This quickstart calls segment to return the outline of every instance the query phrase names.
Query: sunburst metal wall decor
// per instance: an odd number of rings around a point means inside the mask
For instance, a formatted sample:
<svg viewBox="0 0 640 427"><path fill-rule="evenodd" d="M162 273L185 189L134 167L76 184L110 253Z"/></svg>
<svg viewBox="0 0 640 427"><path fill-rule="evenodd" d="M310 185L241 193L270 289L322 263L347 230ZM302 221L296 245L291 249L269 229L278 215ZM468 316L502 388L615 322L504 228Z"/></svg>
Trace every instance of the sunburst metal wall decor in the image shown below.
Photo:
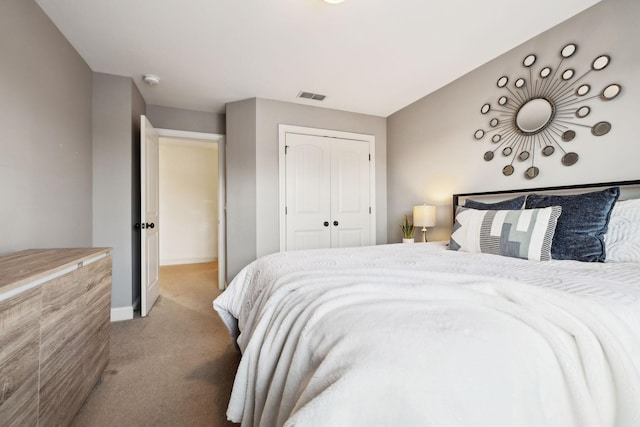
<svg viewBox="0 0 640 427"><path fill-rule="evenodd" d="M493 147L484 153L484 161L491 161L496 157L504 157L509 163L501 170L506 177L514 174L516 161L529 165L524 173L526 178L533 179L539 175L539 169L535 164L535 154L538 150L545 157L551 156L558 150L562 152L561 163L567 167L576 164L579 158L578 154L568 147L577 135L572 126L590 127L592 136L601 136L607 134L613 126L607 121L599 121L594 124L582 123L592 113L588 102L596 97L606 102L617 97L621 91L621 86L616 83L608 84L598 93L590 95L593 87L585 80L590 73L603 70L610 64L611 58L607 55L600 55L593 60L589 69L577 78L574 68L563 68L563 61L577 53L577 44L569 43L560 50L560 60L556 67L545 66L534 72L537 56L531 53L524 58L522 64L528 70L529 78L519 77L511 84L508 76L502 76L497 81L497 87L505 91L497 100L493 106L489 103L482 105L480 112L489 117L487 130L479 129L474 133L475 140L482 140L487 136Z"/></svg>

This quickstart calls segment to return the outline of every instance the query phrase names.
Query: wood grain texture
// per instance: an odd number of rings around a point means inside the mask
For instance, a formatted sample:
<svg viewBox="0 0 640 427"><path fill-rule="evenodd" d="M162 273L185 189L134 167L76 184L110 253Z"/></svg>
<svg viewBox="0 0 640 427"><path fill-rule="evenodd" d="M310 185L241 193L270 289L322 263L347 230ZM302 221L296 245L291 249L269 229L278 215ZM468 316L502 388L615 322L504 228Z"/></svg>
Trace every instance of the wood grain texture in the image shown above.
<svg viewBox="0 0 640 427"><path fill-rule="evenodd" d="M110 336L111 284L112 259L109 257L86 266L88 275L85 310L86 326L86 342L84 346L83 367L83 389L86 397L92 390L109 361Z"/></svg>
<svg viewBox="0 0 640 427"><path fill-rule="evenodd" d="M9 290L24 289L37 280L37 286L7 299L0 299L0 388L0 426L65 426L70 424L108 363L110 327L111 275L112 261L107 249L87 249L29 250L0 258L0 297ZM8 281L7 276L16 279L19 286ZM71 267L76 269L60 275ZM92 258L103 255L108 255L96 260ZM53 274L58 277L45 279ZM84 266L86 260L92 261Z"/></svg>
<svg viewBox="0 0 640 427"><path fill-rule="evenodd" d="M0 293L1 293L47 276L71 266L79 264L86 260L110 251L110 248L67 248L63 249L31 249L6 255L0 257Z"/></svg>
<svg viewBox="0 0 640 427"><path fill-rule="evenodd" d="M38 421L38 374L39 326L41 295L40 289L34 289L7 300L0 302L0 426L36 426Z"/></svg>
<svg viewBox="0 0 640 427"><path fill-rule="evenodd" d="M81 268L42 285L42 315L40 325L41 342L40 359L40 417L41 425L68 425L82 403L81 396L83 350L87 337L85 329L86 284L88 280L87 268Z"/></svg>

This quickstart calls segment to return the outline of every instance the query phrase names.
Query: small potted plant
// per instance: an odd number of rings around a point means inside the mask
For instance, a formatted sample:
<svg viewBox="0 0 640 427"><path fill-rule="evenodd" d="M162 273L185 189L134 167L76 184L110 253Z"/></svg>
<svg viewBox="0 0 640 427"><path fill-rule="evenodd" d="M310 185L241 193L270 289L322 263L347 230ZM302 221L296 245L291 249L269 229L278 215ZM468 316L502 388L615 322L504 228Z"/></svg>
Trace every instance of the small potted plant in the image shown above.
<svg viewBox="0 0 640 427"><path fill-rule="evenodd" d="M402 225L401 223L401 227L403 235L403 243L413 243L414 241L413 236L414 226L409 221L407 215L404 215L404 221Z"/></svg>

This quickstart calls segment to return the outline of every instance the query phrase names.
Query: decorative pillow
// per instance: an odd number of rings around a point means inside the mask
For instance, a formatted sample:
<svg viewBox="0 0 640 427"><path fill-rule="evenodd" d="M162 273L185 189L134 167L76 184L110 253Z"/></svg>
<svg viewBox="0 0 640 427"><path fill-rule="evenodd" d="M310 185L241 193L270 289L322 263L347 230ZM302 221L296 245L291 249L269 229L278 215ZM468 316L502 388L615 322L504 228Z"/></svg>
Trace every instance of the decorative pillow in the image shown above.
<svg viewBox="0 0 640 427"><path fill-rule="evenodd" d="M619 196L619 187L613 187L600 191L574 195L542 195L534 194L528 195L525 205L525 209L553 206L562 206L562 214L558 221L557 228L554 236L551 253L553 259L585 261L590 262L604 262L606 257L603 237L607 230L611 211Z"/></svg>
<svg viewBox="0 0 640 427"><path fill-rule="evenodd" d="M631 262L640 263L640 199L635 199L616 202L612 210L608 227L608 231L604 237L606 252L606 262Z"/></svg>
<svg viewBox="0 0 640 427"><path fill-rule="evenodd" d="M456 220L450 242L449 249L467 252L479 252L540 261L551 259L551 244L558 219L562 211L561 207L551 207L539 209L521 210L476 210L463 207L459 207L456 214Z"/></svg>
<svg viewBox="0 0 640 427"><path fill-rule="evenodd" d="M517 210L522 209L525 202L526 196L520 196L515 198L502 201L494 203L485 203L469 199L465 200L464 208L470 208L480 210Z"/></svg>

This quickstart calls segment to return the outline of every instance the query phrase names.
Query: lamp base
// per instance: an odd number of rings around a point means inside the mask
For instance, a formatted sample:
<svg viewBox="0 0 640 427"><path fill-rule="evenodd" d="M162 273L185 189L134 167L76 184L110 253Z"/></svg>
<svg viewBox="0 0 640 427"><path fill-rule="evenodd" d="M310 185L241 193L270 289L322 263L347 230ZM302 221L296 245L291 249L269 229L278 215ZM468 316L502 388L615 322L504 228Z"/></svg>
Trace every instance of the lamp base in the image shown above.
<svg viewBox="0 0 640 427"><path fill-rule="evenodd" d="M427 231L426 227L423 227L421 231L422 231L423 240L422 241L426 243L427 242L426 235L426 231Z"/></svg>

